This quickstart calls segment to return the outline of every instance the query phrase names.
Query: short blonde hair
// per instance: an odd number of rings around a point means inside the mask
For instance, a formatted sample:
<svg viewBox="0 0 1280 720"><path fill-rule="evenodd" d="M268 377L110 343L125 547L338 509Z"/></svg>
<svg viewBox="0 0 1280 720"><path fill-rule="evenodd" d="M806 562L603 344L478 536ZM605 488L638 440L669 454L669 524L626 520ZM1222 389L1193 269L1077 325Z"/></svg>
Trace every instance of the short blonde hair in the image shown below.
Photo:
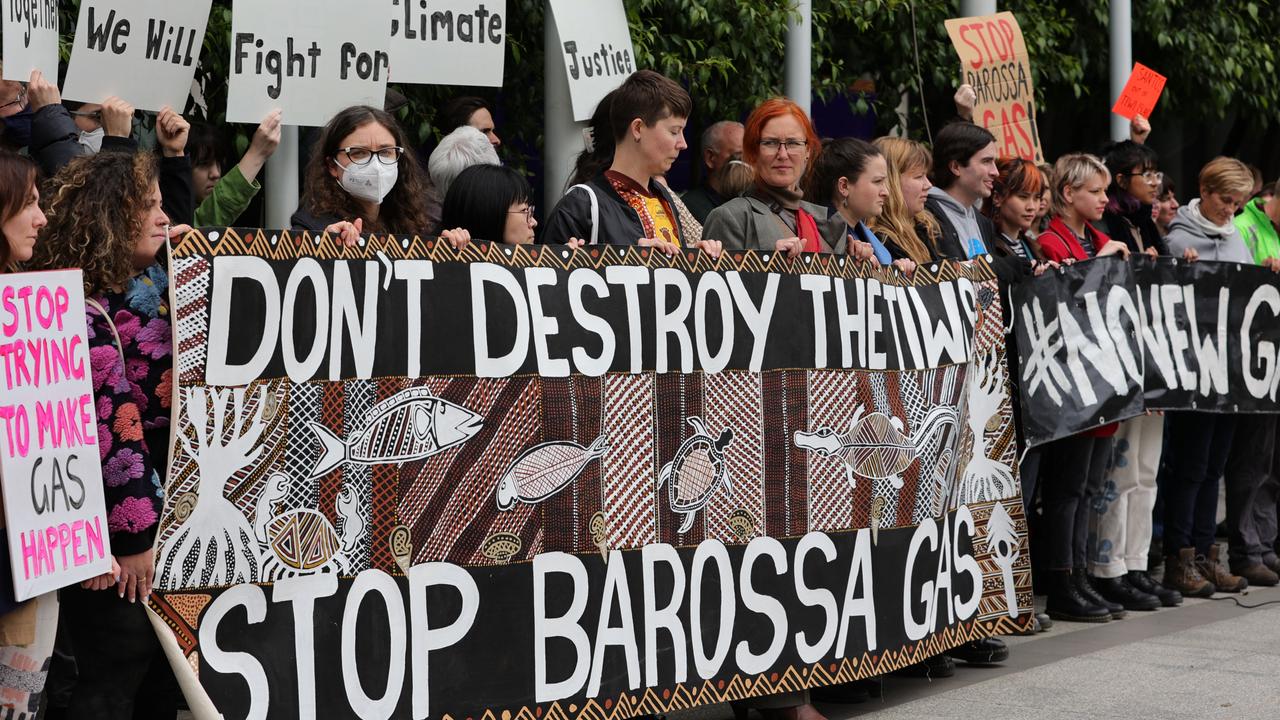
<svg viewBox="0 0 1280 720"><path fill-rule="evenodd" d="M1111 175L1102 160L1093 154L1085 153L1074 153L1060 157L1054 165L1052 175L1051 209L1055 215L1063 215L1068 206L1063 189L1069 186L1074 190L1078 190L1095 177L1102 176L1104 186L1110 183Z"/></svg>
<svg viewBox="0 0 1280 720"><path fill-rule="evenodd" d="M1246 199L1252 194L1254 179L1250 170L1244 163L1234 158L1219 156L1204 166L1199 174L1199 183L1202 195L1209 193L1236 194L1243 195Z"/></svg>

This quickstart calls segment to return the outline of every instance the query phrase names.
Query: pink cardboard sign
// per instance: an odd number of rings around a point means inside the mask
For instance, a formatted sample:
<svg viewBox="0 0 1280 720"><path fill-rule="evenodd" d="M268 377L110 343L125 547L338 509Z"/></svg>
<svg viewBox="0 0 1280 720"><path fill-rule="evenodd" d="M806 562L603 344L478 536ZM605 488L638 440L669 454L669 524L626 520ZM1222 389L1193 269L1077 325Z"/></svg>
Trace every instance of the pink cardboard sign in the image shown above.
<svg viewBox="0 0 1280 720"><path fill-rule="evenodd" d="M93 393L81 270L0 275L0 479L16 598L21 601L111 571L109 538L98 442L98 419Z"/></svg>

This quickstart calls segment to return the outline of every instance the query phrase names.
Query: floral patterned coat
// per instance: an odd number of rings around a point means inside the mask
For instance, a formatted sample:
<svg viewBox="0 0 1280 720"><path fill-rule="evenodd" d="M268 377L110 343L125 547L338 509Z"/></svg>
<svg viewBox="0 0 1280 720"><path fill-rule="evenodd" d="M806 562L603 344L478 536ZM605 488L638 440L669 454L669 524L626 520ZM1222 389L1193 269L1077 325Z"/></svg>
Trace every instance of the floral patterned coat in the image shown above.
<svg viewBox="0 0 1280 720"><path fill-rule="evenodd" d="M112 323L90 304L86 308L92 377L98 420L98 436L112 550L118 556L129 556L151 548L165 493L143 431L169 427L172 381L172 337L167 298L167 274L161 266L153 265L131 281L127 291L103 293L94 298L110 315ZM117 346L112 321L121 345Z"/></svg>

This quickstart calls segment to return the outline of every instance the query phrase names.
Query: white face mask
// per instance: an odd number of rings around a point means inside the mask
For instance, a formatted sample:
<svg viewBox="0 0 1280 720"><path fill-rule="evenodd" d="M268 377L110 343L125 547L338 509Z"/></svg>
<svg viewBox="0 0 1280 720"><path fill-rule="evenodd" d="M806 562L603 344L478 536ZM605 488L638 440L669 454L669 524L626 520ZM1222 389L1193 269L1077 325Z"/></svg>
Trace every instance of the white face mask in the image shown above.
<svg viewBox="0 0 1280 720"><path fill-rule="evenodd" d="M100 152L104 134L103 128L99 128L90 132L81 131L79 138L79 143L87 148L94 154Z"/></svg>
<svg viewBox="0 0 1280 720"><path fill-rule="evenodd" d="M394 187L398 178L398 164L387 165L373 157L366 165L350 164L343 169L339 183L350 195L359 199L380 204Z"/></svg>

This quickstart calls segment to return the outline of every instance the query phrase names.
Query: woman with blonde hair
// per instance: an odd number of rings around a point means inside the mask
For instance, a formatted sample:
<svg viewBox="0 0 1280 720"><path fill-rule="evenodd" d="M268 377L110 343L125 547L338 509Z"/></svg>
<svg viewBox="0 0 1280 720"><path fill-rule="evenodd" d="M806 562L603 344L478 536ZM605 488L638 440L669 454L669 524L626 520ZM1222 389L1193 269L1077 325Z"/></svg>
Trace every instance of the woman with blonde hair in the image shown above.
<svg viewBox="0 0 1280 720"><path fill-rule="evenodd" d="M1165 579L1183 594L1203 598L1214 592L1238 592L1248 587L1249 580L1222 567L1215 535L1219 477L1224 475L1241 420L1236 414L1188 411L1167 413L1165 438L1167 477L1163 485ZM1245 164L1233 158L1219 157L1209 162L1198 175L1200 196L1178 210L1164 239L1171 253L1178 255L1193 249L1201 260L1254 264L1253 257L1233 221L1234 214L1249 199L1255 180ZM1248 487L1243 493L1240 484L1249 482L1238 473L1227 473L1227 502L1229 538L1238 560L1234 570L1244 571L1238 537L1241 511L1251 511Z"/></svg>
<svg viewBox="0 0 1280 720"><path fill-rule="evenodd" d="M938 222L924 207L932 184L927 176L932 163L932 156L929 150L919 142L903 138L881 137L872 143L883 153L888 165L888 193L882 213L871 223L871 230L881 238L893 257L910 259L919 265L939 261L935 243L941 232Z"/></svg>

